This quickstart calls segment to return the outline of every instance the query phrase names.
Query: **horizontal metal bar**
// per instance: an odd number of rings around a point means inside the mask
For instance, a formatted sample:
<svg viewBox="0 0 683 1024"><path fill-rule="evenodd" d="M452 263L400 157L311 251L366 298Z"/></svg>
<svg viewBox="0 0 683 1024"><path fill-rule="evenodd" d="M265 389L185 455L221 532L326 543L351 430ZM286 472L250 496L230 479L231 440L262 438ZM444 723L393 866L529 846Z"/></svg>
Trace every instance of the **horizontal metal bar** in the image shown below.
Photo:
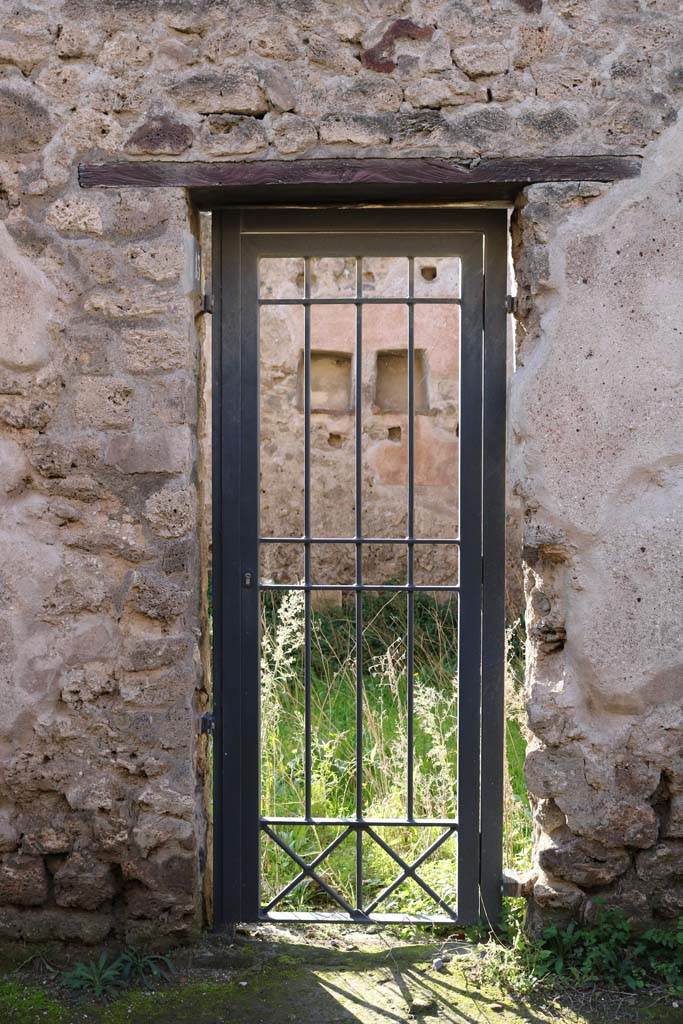
<svg viewBox="0 0 683 1024"><path fill-rule="evenodd" d="M298 817L261 817L261 826L278 826L285 825L292 826L301 825L322 826L326 825L341 826L346 828L386 827L436 827L457 830L458 824L457 820L449 819L415 819L411 820L399 819L364 818L360 819L339 817L331 817L327 818L319 817L304 818Z"/></svg>
<svg viewBox="0 0 683 1024"><path fill-rule="evenodd" d="M261 911L258 918L262 921L281 922L294 922L328 924L338 924L342 922L350 922L356 924L404 924L427 925L447 925L452 926L458 924L458 916L444 915L387 913L372 913L368 914L358 911L351 914L345 914L338 912L273 912Z"/></svg>
<svg viewBox="0 0 683 1024"><path fill-rule="evenodd" d="M441 545L460 545L460 538L418 538L412 537L392 538L370 537L322 537L292 536L266 536L258 538L260 543L343 544L376 544Z"/></svg>
<svg viewBox="0 0 683 1024"><path fill-rule="evenodd" d="M370 583L356 584L347 583L323 584L288 583L268 583L258 582L259 589L265 591L341 591L406 592L438 592L457 593L460 589L458 585L412 585L374 584Z"/></svg>
<svg viewBox="0 0 683 1024"><path fill-rule="evenodd" d="M404 297L368 297L360 298L348 297L326 298L305 298L264 298L258 300L259 305L290 305L294 306L333 305L350 305L359 306L371 304L376 305L384 304L389 305L461 305L461 300L456 298L416 297L412 298Z"/></svg>

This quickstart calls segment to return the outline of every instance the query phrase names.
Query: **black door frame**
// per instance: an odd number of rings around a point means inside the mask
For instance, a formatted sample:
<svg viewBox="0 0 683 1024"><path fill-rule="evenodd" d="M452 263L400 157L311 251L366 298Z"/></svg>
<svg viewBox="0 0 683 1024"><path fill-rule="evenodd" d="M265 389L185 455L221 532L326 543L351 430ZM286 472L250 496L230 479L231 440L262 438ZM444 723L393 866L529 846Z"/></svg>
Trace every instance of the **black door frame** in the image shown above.
<svg viewBox="0 0 683 1024"><path fill-rule="evenodd" d="M238 344L248 319L242 312L255 304L255 275L243 273L246 258L253 262L262 251L264 239L295 234L319 235L323 253L327 233L357 231L370 237L380 232L470 234L483 242L482 303L484 334L479 394L483 412L479 426L480 439L481 547L475 554L482 600L461 605L469 610L466 635L476 637L482 684L471 705L460 712L475 724L467 764L477 767L471 777L459 776L459 786L469 790L478 827L467 831L471 841L462 855L475 876L475 887L464 883L458 901L458 921L466 924L479 918L494 924L499 920L502 886L502 788L504 753L503 677L504 665L504 571L507 225L507 211L431 208L403 209L389 208L367 210L215 209L213 223L213 513L214 701L214 926L258 919L257 891L259 835L258 814L258 696L252 680L258 679L258 588L244 585L244 573L257 570L257 517L247 512L258 493L256 440L257 348L253 325L244 344ZM245 417L242 403L254 410ZM473 573L462 565L463 579Z"/></svg>

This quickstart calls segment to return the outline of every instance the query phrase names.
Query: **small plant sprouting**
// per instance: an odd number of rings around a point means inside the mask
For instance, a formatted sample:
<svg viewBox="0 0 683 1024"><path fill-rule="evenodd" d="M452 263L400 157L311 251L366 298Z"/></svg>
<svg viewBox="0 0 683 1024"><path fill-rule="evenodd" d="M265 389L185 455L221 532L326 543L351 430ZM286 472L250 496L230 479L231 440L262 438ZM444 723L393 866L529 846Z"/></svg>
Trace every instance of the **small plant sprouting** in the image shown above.
<svg viewBox="0 0 683 1024"><path fill-rule="evenodd" d="M126 983L138 983L147 989L160 982L169 982L176 972L174 964L169 957L159 954L148 954L129 947L119 959L121 965L122 973Z"/></svg>
<svg viewBox="0 0 683 1024"><path fill-rule="evenodd" d="M61 977L61 981L64 987L73 992L91 995L97 998L108 998L114 996L118 991L126 986L126 980L123 974L121 958L109 962L107 953L103 952L98 959L86 962L79 962L70 970L63 973Z"/></svg>
<svg viewBox="0 0 683 1024"><path fill-rule="evenodd" d="M60 979L62 985L72 992L92 996L99 999L113 998L119 991L139 984L148 989L161 982L169 982L176 971L170 958L160 954L149 954L130 948L111 962L104 951L97 960L79 962L70 970L62 973Z"/></svg>

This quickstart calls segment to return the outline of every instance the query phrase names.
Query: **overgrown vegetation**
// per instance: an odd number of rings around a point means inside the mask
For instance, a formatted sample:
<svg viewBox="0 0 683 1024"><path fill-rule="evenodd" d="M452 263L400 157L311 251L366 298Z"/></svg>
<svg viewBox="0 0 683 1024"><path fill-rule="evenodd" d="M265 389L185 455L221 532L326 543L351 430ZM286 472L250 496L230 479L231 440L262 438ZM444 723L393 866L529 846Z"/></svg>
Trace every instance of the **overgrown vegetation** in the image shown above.
<svg viewBox="0 0 683 1024"><path fill-rule="evenodd" d="M399 819L406 816L408 708L406 669L406 597L398 592L363 596L362 701L364 814L370 819ZM453 600L441 601L427 594L416 594L414 640L414 810L416 818L449 819L457 817L457 606ZM304 815L304 600L301 591L265 595L262 611L262 810L266 816L295 817ZM313 611L311 633L312 806L313 816L354 816L356 793L356 626L353 600ZM523 674L523 624L509 633L510 708L507 732L508 774L506 785L506 858L509 866L524 867L529 857L531 817L523 779L525 744L522 728L520 681ZM321 876L352 903L355 897L355 838L350 835L320 865ZM456 881L455 840L447 840L420 869L421 876L446 900L454 903ZM397 863L373 841L364 836L364 899L366 903L397 876ZM277 833L308 862L318 856L340 831L338 827L281 826ZM377 832L404 859L412 861L443 831L437 828L382 827ZM266 902L284 887L299 869L275 844L263 841L262 864ZM383 904L383 909L430 913L436 908L428 895L413 881L404 882ZM326 907L330 900L316 884L305 881L279 907L296 910Z"/></svg>
<svg viewBox="0 0 683 1024"><path fill-rule="evenodd" d="M486 982L498 984L518 995L528 995L538 987L568 984L574 987L589 987L598 984L635 992L648 986L661 986L674 996L683 997L683 917L672 927L635 931L622 910L599 904L594 922L582 926L573 921L563 926L555 924L546 927L538 938L529 938L523 927L524 901L515 901L516 906L508 912L507 924L501 937L492 936L483 948L485 953L472 962L471 972Z"/></svg>

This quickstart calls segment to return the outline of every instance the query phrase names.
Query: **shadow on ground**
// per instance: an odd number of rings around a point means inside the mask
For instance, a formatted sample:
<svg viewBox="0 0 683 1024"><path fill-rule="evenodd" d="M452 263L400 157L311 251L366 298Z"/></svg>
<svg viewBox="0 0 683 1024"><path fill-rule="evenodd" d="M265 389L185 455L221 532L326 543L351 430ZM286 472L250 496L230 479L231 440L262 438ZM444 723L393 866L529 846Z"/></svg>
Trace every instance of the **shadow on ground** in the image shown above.
<svg viewBox="0 0 683 1024"><path fill-rule="evenodd" d="M475 986L464 968L465 956L472 956L472 947L461 943L397 939L381 932L347 931L332 933L310 927L299 932L263 926L238 935L232 943L224 937L209 936L174 956L180 973L175 983L152 992L130 991L106 1005L65 1003L49 985L40 988L23 973L0 989L0 1019L3 1024L287 1024L384 1024L444 1022L480 1024L487 1022L545 1024L552 1022L575 1024L683 1024L683 1012L666 999L600 992L524 1002L499 989Z"/></svg>

